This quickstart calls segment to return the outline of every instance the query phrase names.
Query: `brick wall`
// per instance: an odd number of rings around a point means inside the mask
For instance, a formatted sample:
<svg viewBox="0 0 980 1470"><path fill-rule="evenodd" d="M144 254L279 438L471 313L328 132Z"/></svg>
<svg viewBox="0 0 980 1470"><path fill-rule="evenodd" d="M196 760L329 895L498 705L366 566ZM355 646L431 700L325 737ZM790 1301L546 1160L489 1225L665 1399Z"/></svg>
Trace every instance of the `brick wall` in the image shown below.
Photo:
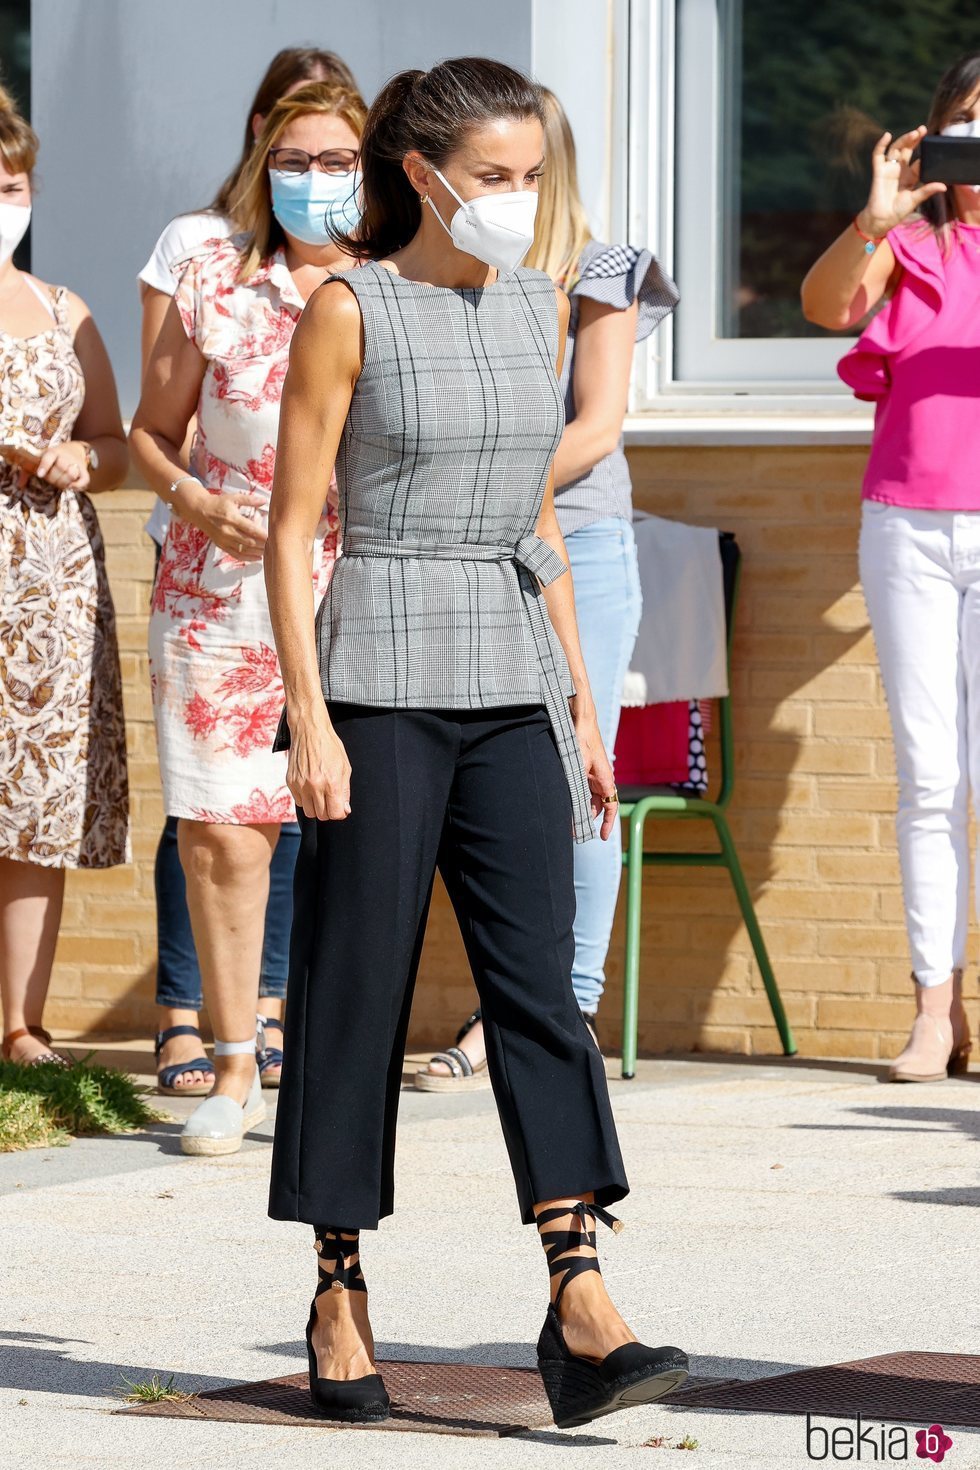
<svg viewBox="0 0 980 1470"><path fill-rule="evenodd" d="M801 1054L873 1057L894 1055L906 1033L912 1005L893 830L893 764L884 705L856 569L857 494L864 452L846 449L718 449L642 449L631 454L638 506L653 512L736 531L745 556L734 675L737 780L731 820ZM90 1032L149 1030L152 1025L154 953L152 859L162 817L146 674L145 622L153 555L141 528L149 497L125 490L99 502L120 628L131 758L134 866L99 875L72 874L47 1015L50 1024ZM766 999L726 874L715 870L646 870L640 1045L649 1050L773 1051L779 1048ZM457 932L443 894L436 894L414 1014L412 1044L444 1043L474 996ZM603 1035L615 1039L621 1002L622 911L610 957ZM656 835L686 845L711 841L687 825L673 824Z"/></svg>

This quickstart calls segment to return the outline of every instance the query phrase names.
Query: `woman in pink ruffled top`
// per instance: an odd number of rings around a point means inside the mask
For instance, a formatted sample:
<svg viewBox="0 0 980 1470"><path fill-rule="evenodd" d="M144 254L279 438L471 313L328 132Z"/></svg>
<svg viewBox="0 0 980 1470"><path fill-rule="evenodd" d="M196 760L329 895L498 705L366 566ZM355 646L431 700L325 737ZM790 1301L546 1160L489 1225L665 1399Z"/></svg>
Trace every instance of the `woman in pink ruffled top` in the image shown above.
<svg viewBox="0 0 980 1470"><path fill-rule="evenodd" d="M847 329L884 299L883 306L839 365L839 374L859 398L876 403L874 438L863 485L860 570L892 722L899 788L897 831L917 1011L909 1041L889 1069L890 1081L931 1081L966 1070L971 1044L961 995L969 915L969 796L980 789L980 174L972 185L919 184L919 165L911 158L925 132L980 137L980 52L959 58L940 80L926 127L879 139L872 156L872 184L866 207L812 268L802 287L803 308L808 319L828 328Z"/></svg>

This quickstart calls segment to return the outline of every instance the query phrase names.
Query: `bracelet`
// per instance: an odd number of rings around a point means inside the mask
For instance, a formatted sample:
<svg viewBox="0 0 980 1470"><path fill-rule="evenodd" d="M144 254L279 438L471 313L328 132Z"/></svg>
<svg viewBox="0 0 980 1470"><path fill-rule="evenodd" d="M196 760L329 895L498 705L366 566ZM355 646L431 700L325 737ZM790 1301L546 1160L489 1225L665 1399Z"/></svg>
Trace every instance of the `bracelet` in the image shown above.
<svg viewBox="0 0 980 1470"><path fill-rule="evenodd" d="M203 488L203 484L196 476L190 475L184 475L172 481L169 487L169 492L172 500L176 489L181 483L193 481Z"/></svg>
<svg viewBox="0 0 980 1470"><path fill-rule="evenodd" d="M861 239L866 242L864 249L866 254L873 254L879 244L887 238L887 235L876 237L870 235L861 230L857 222L857 216L852 220L852 226Z"/></svg>

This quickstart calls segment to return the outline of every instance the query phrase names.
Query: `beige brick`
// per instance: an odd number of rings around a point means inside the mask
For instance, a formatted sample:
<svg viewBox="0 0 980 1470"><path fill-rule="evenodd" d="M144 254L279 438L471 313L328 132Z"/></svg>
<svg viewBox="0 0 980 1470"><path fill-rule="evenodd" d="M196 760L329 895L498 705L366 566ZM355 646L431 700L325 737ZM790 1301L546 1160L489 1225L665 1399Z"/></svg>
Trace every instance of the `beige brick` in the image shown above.
<svg viewBox="0 0 980 1470"><path fill-rule="evenodd" d="M814 733L822 737L837 737L870 742L876 751L881 750L883 742L890 742L891 730L887 709L883 707L874 707L821 705L813 709Z"/></svg>
<svg viewBox="0 0 980 1470"><path fill-rule="evenodd" d="M867 1031L885 1031L891 1028L900 1029L908 1024L909 1006L898 1000L882 997L867 999L856 997L839 998L831 996L820 996L817 1000L817 1023L820 1029L863 1029Z"/></svg>
<svg viewBox="0 0 980 1470"><path fill-rule="evenodd" d="M812 706L789 701L774 708L767 704L741 703L737 709L734 722L736 733L741 739L757 737L779 736L802 737L812 733L814 711Z"/></svg>
<svg viewBox="0 0 980 1470"><path fill-rule="evenodd" d="M736 643L736 655L740 664L749 663L754 667L760 664L787 664L795 666L811 658L811 638L804 633L759 631L739 634Z"/></svg>
<svg viewBox="0 0 980 1470"><path fill-rule="evenodd" d="M819 935L819 952L829 956L895 958L906 953L906 938L904 930L897 926L891 927L860 925L844 926L827 923L820 926Z"/></svg>
<svg viewBox="0 0 980 1470"><path fill-rule="evenodd" d="M877 655L870 631L862 634L855 632L846 638L839 632L816 634L812 641L814 658L821 664L832 662L836 665L863 665L877 668Z"/></svg>
<svg viewBox="0 0 980 1470"><path fill-rule="evenodd" d="M744 1028L703 1025L696 1032L696 1039L688 1049L703 1053L722 1053L742 1055L753 1055L753 1038L749 1030Z"/></svg>
<svg viewBox="0 0 980 1470"><path fill-rule="evenodd" d="M900 959L878 961L877 970L877 993L883 995L905 997L911 1009L914 1003L914 991L907 951ZM910 1019L912 1013L910 1008Z"/></svg>
<svg viewBox="0 0 980 1470"><path fill-rule="evenodd" d="M136 565L142 565L144 558L148 556L152 567L153 549L142 528L145 518L138 510L129 511L123 508L113 509L107 513L100 508L99 519L106 547L126 546L139 556L140 560Z"/></svg>
<svg viewBox="0 0 980 1470"><path fill-rule="evenodd" d="M894 814L896 806L896 791L893 783L867 779L834 782L829 780L821 785L820 800L825 811L853 812L856 808L868 813Z"/></svg>
<svg viewBox="0 0 980 1470"><path fill-rule="evenodd" d="M824 886L813 889L787 885L766 890L756 901L760 921L772 917L828 920L874 920L879 896L871 887L853 888Z"/></svg>
<svg viewBox="0 0 980 1470"><path fill-rule="evenodd" d="M101 523L107 514L119 511L132 511L138 513L141 526L152 510L156 497L148 489L120 488L98 498L96 503ZM136 472L130 467L130 478L135 478Z"/></svg>
<svg viewBox="0 0 980 1470"><path fill-rule="evenodd" d="M873 817L861 811L831 815L780 814L776 831L776 840L792 844L811 844L816 847L836 848L854 846L871 846L875 843L876 829Z"/></svg>
<svg viewBox="0 0 980 1470"><path fill-rule="evenodd" d="M832 1031L823 1027L795 1036L801 1057L841 1058L877 1060L880 1054L878 1048L878 1035L874 1030Z"/></svg>
<svg viewBox="0 0 980 1470"><path fill-rule="evenodd" d="M704 1024L750 1024L757 1026L775 1025L768 999L764 994L748 995L718 994L708 996L696 994L691 998L695 1019ZM786 1014L791 1025L814 1025L817 1003L816 998L806 995L784 995L782 997Z"/></svg>
<svg viewBox="0 0 980 1470"><path fill-rule="evenodd" d="M874 749L876 774L881 778L886 779L894 788L896 781L896 763L893 743L889 741L877 744Z"/></svg>
<svg viewBox="0 0 980 1470"><path fill-rule="evenodd" d="M831 883L845 882L878 887L897 885L901 880L896 856L877 853L820 853L816 855L816 866L819 877Z"/></svg>
<svg viewBox="0 0 980 1470"><path fill-rule="evenodd" d="M88 933L75 935L63 932L59 939L56 956L57 963L90 965L94 964L123 966L133 964L137 956L137 939L135 935L120 935Z"/></svg>
<svg viewBox="0 0 980 1470"><path fill-rule="evenodd" d="M802 526L795 524L762 526L757 532L756 543L763 553L781 555L798 553L803 537L811 557L815 559L828 555L839 555L856 554L857 532L854 526L815 521Z"/></svg>
<svg viewBox="0 0 980 1470"><path fill-rule="evenodd" d="M875 698L877 685L874 671L864 668L830 666L822 669L802 681L794 678L788 688L786 675L770 670L761 670L752 674L750 682L752 697L759 700L788 698L791 694L796 699L805 698L812 701L828 701L841 702L853 700L863 704L871 702Z"/></svg>
<svg viewBox="0 0 980 1470"><path fill-rule="evenodd" d="M873 961L828 959L820 960L803 960L783 959L778 966L777 981L782 995L798 991L807 993L814 992L833 994L854 994L867 997L874 990L876 967Z"/></svg>
<svg viewBox="0 0 980 1470"><path fill-rule="evenodd" d="M826 775L843 774L865 777L871 775L873 768L873 751L866 742L831 742L813 739L800 746L794 769L801 772ZM858 791L857 783L849 782L853 797ZM862 796L867 787L867 782L863 779L859 784ZM823 798L829 787L827 783L820 789Z"/></svg>

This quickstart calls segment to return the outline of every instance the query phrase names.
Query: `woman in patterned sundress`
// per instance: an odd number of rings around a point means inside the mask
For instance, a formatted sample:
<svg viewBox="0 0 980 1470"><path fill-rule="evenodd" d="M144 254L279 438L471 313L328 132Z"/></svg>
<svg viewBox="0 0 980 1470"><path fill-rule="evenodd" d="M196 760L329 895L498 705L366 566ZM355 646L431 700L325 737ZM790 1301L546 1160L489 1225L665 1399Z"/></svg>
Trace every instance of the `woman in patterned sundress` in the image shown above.
<svg viewBox="0 0 980 1470"><path fill-rule="evenodd" d="M0 88L0 988L3 1004L3 1056L28 1065L55 1057L41 1022L61 916L66 868L104 868L128 861L128 797L123 703L112 601L106 576L102 538L89 493L117 488L126 474L127 456L113 373L101 338L84 302L64 287L49 287L16 267L12 255L30 220L31 178L38 146L36 136Z"/></svg>
<svg viewBox="0 0 980 1470"><path fill-rule="evenodd" d="M184 1152L210 1155L238 1150L244 1130L264 1115L255 1051L255 1020L270 862L283 823L296 821L295 804L286 784L286 756L271 749L283 695L261 568L282 390L291 338L307 298L334 267L351 263L327 235L326 216L342 219L357 191L356 160L366 108L356 89L333 80L304 86L272 107L233 202L232 215L251 226L241 234L207 244L187 261L149 364L132 432L133 454L149 485L173 510L154 587L149 637L151 681L166 814L178 818L178 842L205 999L215 1034L216 1085L182 1130ZM337 548L336 506L327 497L313 540L311 605L324 595ZM196 415L197 425L188 474L181 456L188 423Z"/></svg>

